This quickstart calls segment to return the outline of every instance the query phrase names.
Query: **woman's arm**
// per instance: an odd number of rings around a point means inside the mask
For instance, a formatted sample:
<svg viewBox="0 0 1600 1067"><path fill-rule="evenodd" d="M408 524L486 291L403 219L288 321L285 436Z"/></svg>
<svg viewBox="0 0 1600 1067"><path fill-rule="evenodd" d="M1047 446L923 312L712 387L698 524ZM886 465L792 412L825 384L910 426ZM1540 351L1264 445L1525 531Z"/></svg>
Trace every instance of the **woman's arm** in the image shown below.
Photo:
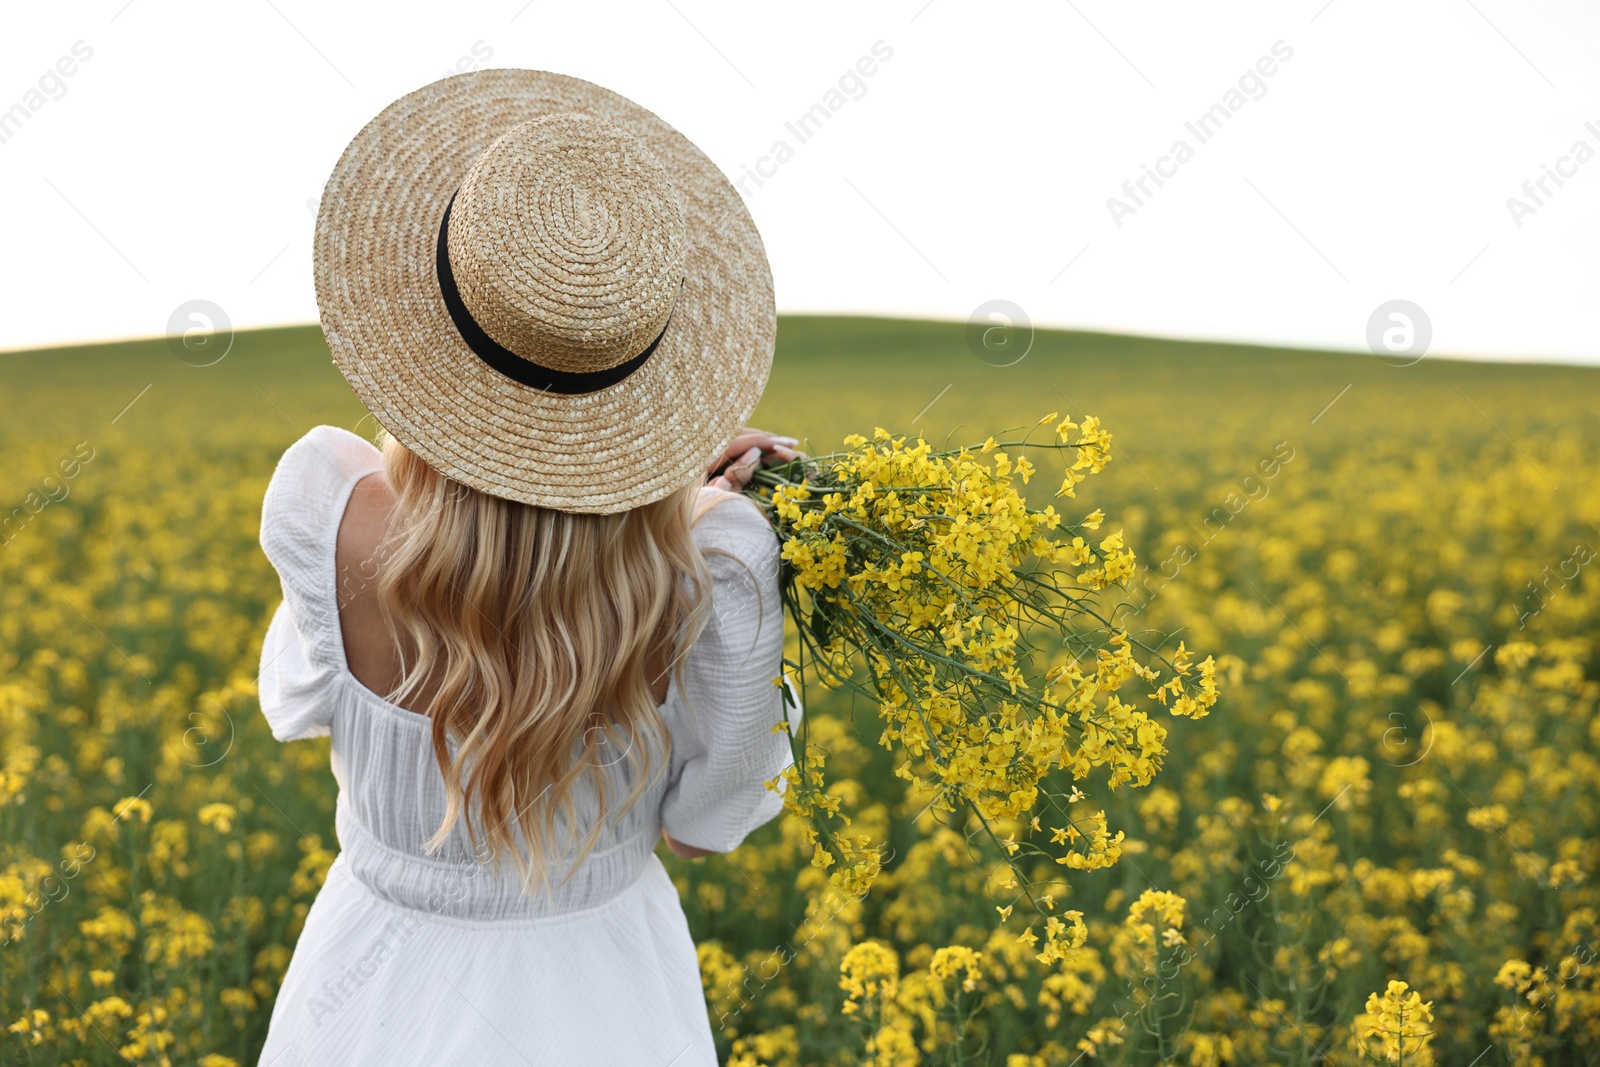
<svg viewBox="0 0 1600 1067"><path fill-rule="evenodd" d="M696 859L715 854L713 850L704 849L682 843L677 841L663 831L663 838L671 851L677 856L684 859Z"/></svg>
<svg viewBox="0 0 1600 1067"><path fill-rule="evenodd" d="M805 457L805 453L795 449L796 439L777 435L746 426L731 442L721 458L708 472L709 485L727 492L740 493L749 482L756 467L765 464L786 462ZM748 530L741 536L751 543L756 543L770 557L767 561L773 588L764 595L746 597L745 609L769 610L767 641L775 673L781 669L781 644L783 628L781 610L776 603L776 546L771 535L771 530L756 508L751 505L748 520L736 523L729 530L752 525L765 532L765 537L758 537ZM662 836L672 854L685 859L699 859L725 850L709 849L679 841L663 829ZM727 584L721 596L734 595L738 601L740 591L751 595L754 591L740 585L738 578L742 576L746 581L757 576L748 565L742 567L739 574L719 578L719 582ZM709 632L702 635L701 642L712 641L719 650L736 642L727 633L713 637ZM759 696L750 704L754 707L773 691L766 687L763 674ZM708 835L700 827L695 827L694 834L697 838L715 841L720 839L714 834ZM726 614L718 616L718 622L737 627ZM718 686L718 697L726 697L726 686ZM739 660L741 668L748 657L747 651ZM780 705L774 713L774 719L782 716ZM762 741L772 730L762 729ZM768 769L759 776L763 779L771 776ZM694 773L702 776L706 769L702 767ZM672 801L672 791L668 791L667 800ZM703 762L704 752L695 762ZM736 750L732 755L737 759L740 755ZM751 552L747 546L744 551L748 556Z"/></svg>

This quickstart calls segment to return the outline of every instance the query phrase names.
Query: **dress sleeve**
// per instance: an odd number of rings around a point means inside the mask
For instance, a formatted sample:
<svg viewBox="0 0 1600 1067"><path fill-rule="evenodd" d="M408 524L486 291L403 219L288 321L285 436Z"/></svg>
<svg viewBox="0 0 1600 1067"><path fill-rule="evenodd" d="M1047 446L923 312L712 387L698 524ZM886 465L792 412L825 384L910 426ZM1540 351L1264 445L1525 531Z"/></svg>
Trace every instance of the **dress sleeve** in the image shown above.
<svg viewBox="0 0 1600 1067"><path fill-rule="evenodd" d="M668 784L661 807L662 830L681 843L717 852L732 851L754 830L780 813L783 798L765 786L793 763L789 737L780 724L784 721L783 692L774 682L782 676L784 621L778 587L779 547L773 529L752 501L733 498L709 508L694 528L712 578L712 601L707 625L686 656L683 681L670 724L673 739ZM797 698L788 711L792 728L801 720ZM721 495L719 490L707 489L704 496ZM786 679L782 684L795 697Z"/></svg>
<svg viewBox="0 0 1600 1067"><path fill-rule="evenodd" d="M275 738L284 741L329 735L338 683L345 664L339 623L334 552L339 521L351 488L364 474L381 469L381 453L354 433L329 426L318 426L289 448L278 463L263 501L260 544L279 576L284 598L274 613L263 643L258 681L260 705Z"/></svg>
<svg viewBox="0 0 1600 1067"><path fill-rule="evenodd" d="M261 709L275 738L281 741L327 736L331 731L332 692L336 671L328 665L315 665L303 645L290 603L286 600L275 610L263 645L258 685Z"/></svg>

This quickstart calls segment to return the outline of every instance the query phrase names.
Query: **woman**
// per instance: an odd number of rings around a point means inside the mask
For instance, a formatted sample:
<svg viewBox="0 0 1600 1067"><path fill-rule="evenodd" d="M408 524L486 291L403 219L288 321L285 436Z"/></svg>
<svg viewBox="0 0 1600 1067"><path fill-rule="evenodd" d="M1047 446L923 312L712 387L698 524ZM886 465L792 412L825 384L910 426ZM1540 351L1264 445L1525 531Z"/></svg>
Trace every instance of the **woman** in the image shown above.
<svg viewBox="0 0 1600 1067"><path fill-rule="evenodd" d="M757 462L794 459L795 440L741 428L765 385L776 331L771 278L759 237L735 190L690 142L647 110L592 84L540 71L491 70L445 79L394 102L360 132L333 169L316 222L315 272L322 322L335 362L384 430L381 450L343 429L317 427L283 455L264 499L261 541L285 588L262 651L261 705L277 739L331 735L340 853L308 915L274 1009L261 1064L591 1064L687 1067L716 1062L692 941L675 890L653 848L661 837L681 857L729 851L781 809L778 778L791 761L782 724L800 714L783 676L777 541L758 508L738 494Z"/></svg>

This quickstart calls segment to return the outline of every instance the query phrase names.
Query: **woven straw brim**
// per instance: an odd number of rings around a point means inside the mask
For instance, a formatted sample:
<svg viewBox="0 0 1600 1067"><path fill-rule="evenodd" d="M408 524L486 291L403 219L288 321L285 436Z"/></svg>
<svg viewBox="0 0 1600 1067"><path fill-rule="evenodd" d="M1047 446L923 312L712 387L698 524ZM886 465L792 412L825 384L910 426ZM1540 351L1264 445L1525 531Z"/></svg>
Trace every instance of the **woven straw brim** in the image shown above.
<svg viewBox="0 0 1600 1067"><path fill-rule="evenodd" d="M336 364L382 427L440 473L491 495L570 512L615 513L658 500L703 474L748 418L768 381L777 322L771 273L759 234L738 192L695 145L650 111L593 83L549 72L495 69L448 77L400 98L367 124L342 154L322 196L315 233L314 270L321 322ZM448 202L472 166L498 136L526 121L565 112L604 119L642 141L665 167L683 207L688 242L683 289L657 349L642 367L617 384L583 395L564 395L521 385L488 366L461 339L442 300L434 261L440 223Z"/></svg>

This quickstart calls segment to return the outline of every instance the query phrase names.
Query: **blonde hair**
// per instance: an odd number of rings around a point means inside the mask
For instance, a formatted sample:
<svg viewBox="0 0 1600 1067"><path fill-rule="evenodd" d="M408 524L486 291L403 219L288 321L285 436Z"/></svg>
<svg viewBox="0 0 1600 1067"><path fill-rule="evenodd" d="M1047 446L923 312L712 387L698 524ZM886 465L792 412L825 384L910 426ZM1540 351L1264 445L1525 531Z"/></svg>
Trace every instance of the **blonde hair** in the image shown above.
<svg viewBox="0 0 1600 1067"><path fill-rule="evenodd" d="M652 504L612 515L566 513L490 496L443 476L390 437L382 442L385 471L398 503L377 586L379 605L401 655L402 677L389 699L432 717L432 744L448 795L446 816L427 846L441 847L458 820L464 820L474 849L513 858L526 888L547 883L560 815L569 827L579 824L573 789L586 777L594 782L600 812L568 872L569 877L595 845L608 810L606 762L591 757L618 734L634 787L614 814L627 811L654 777L670 741L646 677L649 664L668 664L680 685L684 655L706 624L712 579L691 532L699 486L692 483Z"/></svg>

